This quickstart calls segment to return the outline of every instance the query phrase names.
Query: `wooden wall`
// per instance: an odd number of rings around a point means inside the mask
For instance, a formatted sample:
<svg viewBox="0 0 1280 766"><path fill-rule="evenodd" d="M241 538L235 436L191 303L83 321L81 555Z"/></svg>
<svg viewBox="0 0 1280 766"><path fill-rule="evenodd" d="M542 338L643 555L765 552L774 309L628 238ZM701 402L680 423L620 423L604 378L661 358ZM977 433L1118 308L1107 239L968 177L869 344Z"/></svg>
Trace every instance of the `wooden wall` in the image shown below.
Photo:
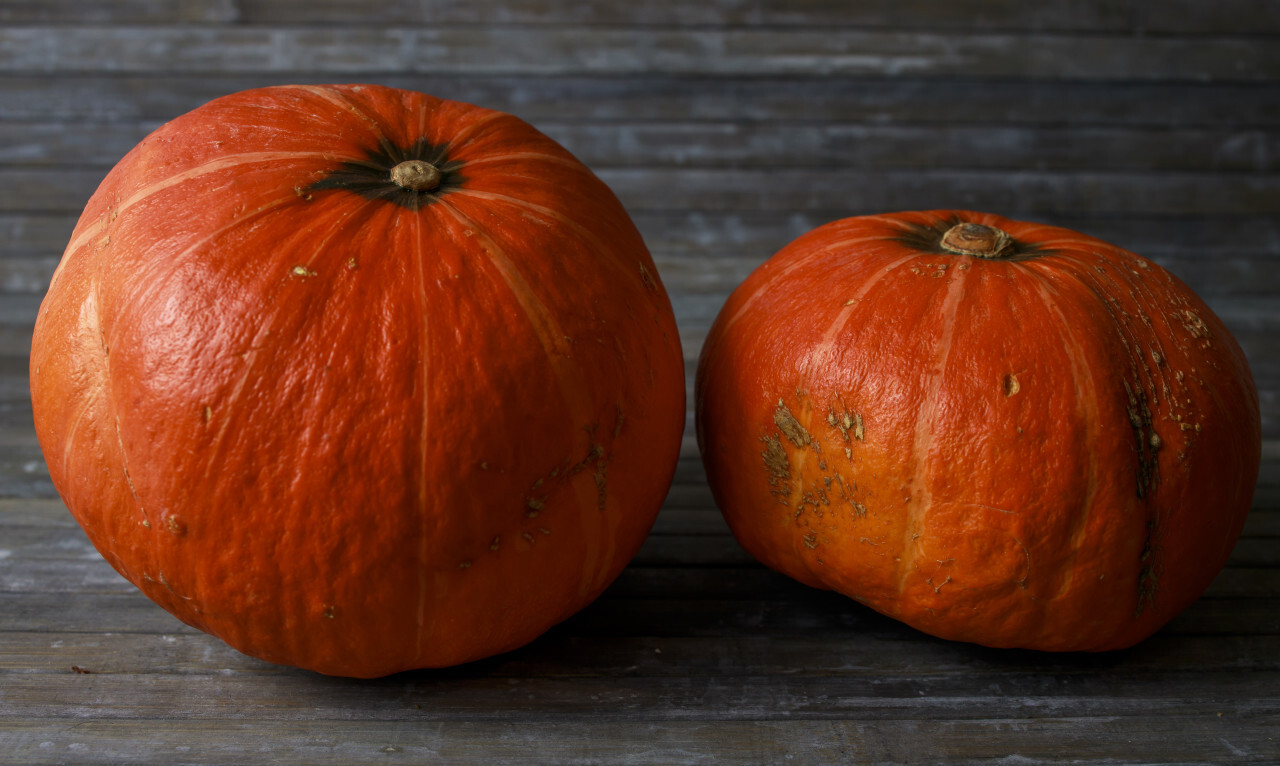
<svg viewBox="0 0 1280 766"><path fill-rule="evenodd" d="M1280 438L1280 356L1275 336L1280 313L1280 3L1257 0L951 0L799 0L709 0L697 3L549 2L538 0L388 0L371 4L330 0L106 0L17 0L0 4L0 312L5 321L0 356L24 355L27 326L80 208L112 163L156 125L227 91L280 82L379 82L516 112L560 140L611 183L640 225L674 296L690 360L727 291L787 240L827 220L867 212L944 207L979 209L1075 227L1152 257L1192 283L1236 332L1249 354L1264 402L1266 436Z"/></svg>
<svg viewBox="0 0 1280 766"><path fill-rule="evenodd" d="M1101 762L1280 763L1280 181L1280 0L570 0L0 0L0 763L77 763L558 762L573 763ZM360 81L410 88L517 113L563 142L618 191L652 248L680 320L690 380L704 332L731 288L784 243L816 225L853 214L957 206L1070 226L1150 256L1192 283L1234 331L1250 357L1263 404L1264 466L1254 510L1227 569L1192 608L1134 651L1089 657L994 651L931 639L838 596L806 588L764 569L737 546L712 503L689 428L675 483L648 543L600 601L523 650L466 668L351 684L258 663L175 621L108 568L57 500L32 430L26 361L36 309L82 205L114 162L156 125L227 92L274 83Z"/></svg>

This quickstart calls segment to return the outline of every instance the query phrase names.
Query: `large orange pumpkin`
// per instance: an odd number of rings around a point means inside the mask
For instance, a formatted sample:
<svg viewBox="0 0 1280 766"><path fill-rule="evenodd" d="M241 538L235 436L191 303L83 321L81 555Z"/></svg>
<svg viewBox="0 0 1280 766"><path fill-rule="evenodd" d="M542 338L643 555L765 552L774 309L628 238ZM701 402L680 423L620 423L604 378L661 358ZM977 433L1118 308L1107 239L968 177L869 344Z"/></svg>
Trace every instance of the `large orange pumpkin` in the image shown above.
<svg viewBox="0 0 1280 766"><path fill-rule="evenodd" d="M161 127L120 162L89 201L39 313L30 360L36 428L56 488L106 560L166 610L253 656L328 673L364 677L469 661L521 646L593 600L620 573L648 533L671 480L685 421L683 360L671 306L640 236L610 189L563 148L511 114L376 86L285 86L249 91L218 99Z"/></svg>
<svg viewBox="0 0 1280 766"><path fill-rule="evenodd" d="M1072 231L978 213L943 211L849 218L819 228L796 240L757 269L730 297L706 338L697 377L697 433L713 494L741 545L764 563L806 584L835 590L935 636L995 646L1058 650L1107 650L1131 645L1152 633L1196 599L1225 564L1250 506L1260 460L1260 419L1256 392L1242 349L1206 304L1170 273L1138 255Z"/></svg>

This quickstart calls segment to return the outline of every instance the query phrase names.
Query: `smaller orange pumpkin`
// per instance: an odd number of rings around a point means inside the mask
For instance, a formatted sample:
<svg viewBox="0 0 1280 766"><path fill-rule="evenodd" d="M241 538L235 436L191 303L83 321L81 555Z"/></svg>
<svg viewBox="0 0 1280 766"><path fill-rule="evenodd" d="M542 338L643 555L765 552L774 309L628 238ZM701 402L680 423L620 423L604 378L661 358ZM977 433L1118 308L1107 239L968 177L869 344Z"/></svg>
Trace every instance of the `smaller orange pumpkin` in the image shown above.
<svg viewBox="0 0 1280 766"><path fill-rule="evenodd" d="M993 646L1057 650L1106 650L1130 646L1158 629L1200 596L1228 559L1250 507L1260 461L1260 418L1256 391L1243 351L1208 306L1172 274L1135 254L1073 231L973 212L909 212L840 220L800 237L760 267L732 294L709 332L699 364L696 394L698 440L715 498L741 545L767 565L813 587L831 588L932 635Z"/></svg>

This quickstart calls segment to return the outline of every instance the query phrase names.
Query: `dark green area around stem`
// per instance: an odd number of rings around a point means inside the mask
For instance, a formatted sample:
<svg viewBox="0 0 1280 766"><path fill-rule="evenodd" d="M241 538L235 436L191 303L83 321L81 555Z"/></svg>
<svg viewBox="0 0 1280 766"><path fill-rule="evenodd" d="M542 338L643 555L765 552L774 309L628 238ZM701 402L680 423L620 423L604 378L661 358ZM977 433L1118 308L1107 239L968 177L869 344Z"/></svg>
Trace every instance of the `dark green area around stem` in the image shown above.
<svg viewBox="0 0 1280 766"><path fill-rule="evenodd" d="M957 215L951 215L944 218L940 218L931 224L912 224L901 221L902 230L900 234L889 239L922 252L952 256L956 255L942 247L941 242L943 235L952 227L969 221ZM1048 255L1053 251L1033 245L1013 238L1008 252L993 260L1017 260Z"/></svg>
<svg viewBox="0 0 1280 766"><path fill-rule="evenodd" d="M448 144L435 145L421 139L408 147L398 147L388 142L368 152L365 160L343 162L324 177L307 188L308 192L331 190L346 190L372 200L384 200L415 211L433 202L442 195L463 185L464 179L460 171L463 163L448 159ZM424 161L433 165L442 172L440 184L434 189L422 191L403 188L391 180L391 170L400 163L412 160Z"/></svg>

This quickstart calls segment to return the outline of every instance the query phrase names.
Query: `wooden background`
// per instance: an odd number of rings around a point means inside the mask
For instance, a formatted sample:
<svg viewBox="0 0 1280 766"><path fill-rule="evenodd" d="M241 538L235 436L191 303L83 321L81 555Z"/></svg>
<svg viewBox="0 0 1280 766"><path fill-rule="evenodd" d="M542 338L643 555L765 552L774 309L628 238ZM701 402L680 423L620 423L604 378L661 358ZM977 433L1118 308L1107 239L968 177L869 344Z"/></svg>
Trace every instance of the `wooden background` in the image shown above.
<svg viewBox="0 0 1280 766"><path fill-rule="evenodd" d="M517 0L173 0L0 0L0 763L402 763L438 761L595 763L1072 762L1280 762L1280 172L1280 3L1273 0L706 0L684 3ZM563 142L617 190L647 238L675 304L691 374L705 329L731 288L793 236L836 217L909 208L965 207L1067 225L1148 255L1191 282L1234 331L1249 355L1263 403L1264 463L1254 511L1230 565L1203 599L1154 638L1132 650L1100 656L998 652L931 639L834 595L809 590L762 569L738 548L714 509L689 428L678 476L652 537L632 566L599 602L525 649L468 667L364 682L329 679L248 659L175 621L128 586L93 552L54 494L33 433L25 369L34 314L81 207L113 162L157 124L229 91L279 82L381 82L515 112Z"/></svg>

